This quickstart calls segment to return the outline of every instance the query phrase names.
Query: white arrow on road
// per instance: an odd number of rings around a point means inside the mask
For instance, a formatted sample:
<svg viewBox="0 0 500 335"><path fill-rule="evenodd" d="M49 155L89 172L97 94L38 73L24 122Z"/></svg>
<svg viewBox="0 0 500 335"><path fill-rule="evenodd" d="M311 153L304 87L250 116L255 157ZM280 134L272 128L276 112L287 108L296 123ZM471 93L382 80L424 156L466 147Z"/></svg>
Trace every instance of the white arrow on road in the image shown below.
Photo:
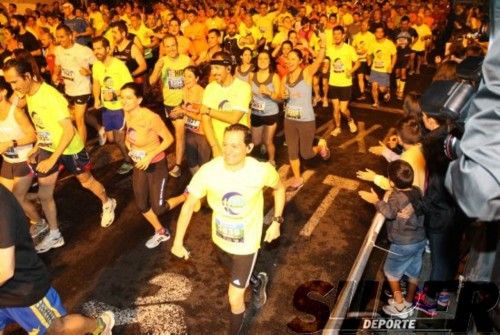
<svg viewBox="0 0 500 335"><path fill-rule="evenodd" d="M327 196L323 200L314 213L308 221L300 231L300 235L307 237L310 236L323 217L334 201L341 189L345 189L349 191L355 191L359 186L359 182L355 180L332 175L329 175L324 179L323 184L332 186L332 187Z"/></svg>

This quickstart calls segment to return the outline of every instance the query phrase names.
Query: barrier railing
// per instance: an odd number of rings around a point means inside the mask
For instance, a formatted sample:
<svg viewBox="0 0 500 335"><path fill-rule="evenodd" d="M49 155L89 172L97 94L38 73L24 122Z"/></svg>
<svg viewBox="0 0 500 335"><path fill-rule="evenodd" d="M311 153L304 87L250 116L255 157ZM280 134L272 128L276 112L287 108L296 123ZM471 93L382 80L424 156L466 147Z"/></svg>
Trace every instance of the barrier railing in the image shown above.
<svg viewBox="0 0 500 335"><path fill-rule="evenodd" d="M368 260L374 247L379 233L385 221L385 217L377 211L372 221L370 228L366 235L365 239L347 279L347 281L340 293L336 304L322 333L324 335L331 335L338 334L341 328L343 322L357 289L358 284L365 269Z"/></svg>

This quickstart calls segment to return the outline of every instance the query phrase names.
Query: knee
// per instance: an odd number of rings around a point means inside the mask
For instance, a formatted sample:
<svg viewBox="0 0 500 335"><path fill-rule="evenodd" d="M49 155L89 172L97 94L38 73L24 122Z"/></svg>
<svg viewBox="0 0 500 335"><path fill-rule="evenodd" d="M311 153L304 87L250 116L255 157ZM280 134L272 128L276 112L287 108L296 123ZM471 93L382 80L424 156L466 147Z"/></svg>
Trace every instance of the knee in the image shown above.
<svg viewBox="0 0 500 335"><path fill-rule="evenodd" d="M65 323L64 318L57 318L51 323L47 331L47 335L61 335L65 333L65 327L66 327Z"/></svg>
<svg viewBox="0 0 500 335"><path fill-rule="evenodd" d="M38 193L38 197L41 202L44 202L53 200L53 193L52 188L50 188L40 187Z"/></svg>

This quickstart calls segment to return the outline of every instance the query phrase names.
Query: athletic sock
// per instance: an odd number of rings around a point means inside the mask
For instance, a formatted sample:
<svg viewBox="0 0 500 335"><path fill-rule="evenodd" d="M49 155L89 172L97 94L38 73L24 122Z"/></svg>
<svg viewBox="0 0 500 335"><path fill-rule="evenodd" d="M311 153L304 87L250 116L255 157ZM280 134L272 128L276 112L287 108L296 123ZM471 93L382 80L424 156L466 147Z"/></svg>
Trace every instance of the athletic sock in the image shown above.
<svg viewBox="0 0 500 335"><path fill-rule="evenodd" d="M49 236L52 237L59 237L61 234L58 228L54 229L50 229L49 232Z"/></svg>
<svg viewBox="0 0 500 335"><path fill-rule="evenodd" d="M238 335L240 332L243 322L245 312L241 312L243 313L237 314L230 313L230 323L228 335Z"/></svg>

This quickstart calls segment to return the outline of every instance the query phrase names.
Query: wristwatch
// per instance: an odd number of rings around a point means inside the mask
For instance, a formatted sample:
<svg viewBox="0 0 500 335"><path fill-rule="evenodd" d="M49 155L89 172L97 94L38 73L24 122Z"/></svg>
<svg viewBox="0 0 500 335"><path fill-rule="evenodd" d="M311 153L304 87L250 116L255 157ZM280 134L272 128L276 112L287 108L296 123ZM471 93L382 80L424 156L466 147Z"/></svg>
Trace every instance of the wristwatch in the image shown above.
<svg viewBox="0 0 500 335"><path fill-rule="evenodd" d="M281 216L277 216L272 218L272 222L279 222L277 223L282 224L284 222L284 218Z"/></svg>

